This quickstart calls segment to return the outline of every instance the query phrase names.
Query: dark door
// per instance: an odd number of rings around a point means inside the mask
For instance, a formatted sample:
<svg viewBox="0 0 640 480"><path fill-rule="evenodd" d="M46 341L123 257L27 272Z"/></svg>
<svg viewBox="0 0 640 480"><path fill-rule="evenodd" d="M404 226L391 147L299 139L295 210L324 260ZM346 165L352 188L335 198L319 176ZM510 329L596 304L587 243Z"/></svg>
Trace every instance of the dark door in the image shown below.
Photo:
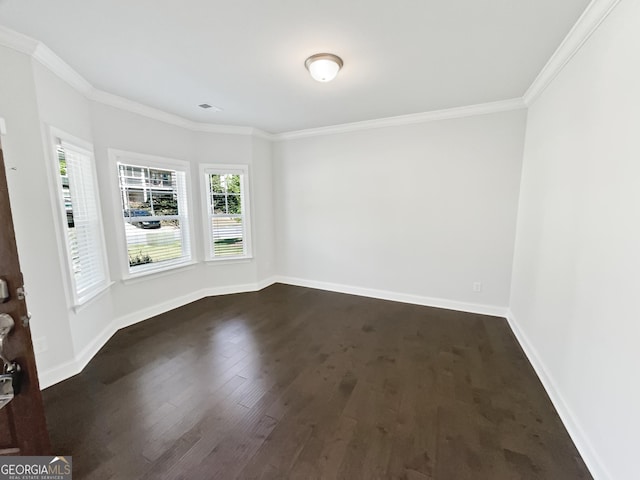
<svg viewBox="0 0 640 480"><path fill-rule="evenodd" d="M0 147L0 281L6 282L7 299L3 300L4 295L0 296L0 320L9 321L7 315L13 320L14 325L3 341L1 356L20 366L21 373L20 392L0 410L0 455L50 455L50 446L37 374L25 299L21 291L23 287L23 279L19 264L8 192L3 154ZM4 360L0 359L0 367L4 367Z"/></svg>

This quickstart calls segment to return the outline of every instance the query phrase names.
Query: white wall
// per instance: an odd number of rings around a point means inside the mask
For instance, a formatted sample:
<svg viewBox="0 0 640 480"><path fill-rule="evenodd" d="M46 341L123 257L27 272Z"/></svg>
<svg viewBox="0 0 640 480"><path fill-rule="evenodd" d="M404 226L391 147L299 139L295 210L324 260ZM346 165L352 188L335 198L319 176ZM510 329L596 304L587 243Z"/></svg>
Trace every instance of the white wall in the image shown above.
<svg viewBox="0 0 640 480"><path fill-rule="evenodd" d="M91 101L91 116L94 138L96 165L105 225L106 242L111 276L115 283L111 289L114 300L114 314L117 318L164 303L171 297L180 298L191 292L201 290L204 281L201 269L197 266L173 270L165 275L152 275L138 279L126 284L122 281L123 274L122 267L126 253L121 248L121 226L116 224L121 219L121 207L118 191L118 186L114 179L117 174L115 165L111 163L108 154L109 148L188 161L193 158L193 143L192 132L181 128L97 103ZM192 183L193 209L198 206L192 168ZM201 242L198 235L194 235L194 254L198 254ZM199 209L192 212L192 216L197 219Z"/></svg>
<svg viewBox="0 0 640 480"><path fill-rule="evenodd" d="M27 305L32 314L31 327L33 338L49 338L47 350L36 356L38 368L44 370L67 363L74 358L74 348L70 325L54 227L54 216L49 195L49 179L46 172L34 75L31 57L0 46L0 116L6 120L7 134L2 139L12 211L18 249L27 294Z"/></svg>
<svg viewBox="0 0 640 480"><path fill-rule="evenodd" d="M31 57L0 46L0 117L6 121L8 132L2 139L18 247L28 293L28 305L33 315L31 332L37 344L46 346L46 351L36 352L41 384L46 386L77 373L118 328L149 317L206 295L254 289L265 284L274 273L274 236L272 194L272 163L270 142L248 135L196 132L91 101ZM191 165L191 216L194 227L193 250L195 265L123 283L120 262L123 257L117 237L120 232L116 227L121 220L115 170L107 155L109 148L184 160ZM54 127L94 145L110 272L114 284L105 292L76 311L71 308L66 266L59 253L65 248L60 213L56 208L55 172L50 127ZM198 177L198 163L244 163L250 165L254 259L239 262L205 263L201 202L201 183Z"/></svg>
<svg viewBox="0 0 640 480"><path fill-rule="evenodd" d="M53 190L53 183L59 181L57 167L52 169L52 165L57 165L57 158L53 155L51 131L52 126L89 143L93 143L89 103L85 97L38 62L33 62L33 68L40 121L45 162L49 163L48 189L53 191L51 206L54 215L58 214L54 202L58 199L57 190ZM66 258L63 254L66 248L66 235L60 222L54 222L55 229L49 237L52 244L58 245L60 267L59 274L66 291L65 306L74 349L74 357L83 355L88 346L92 345L101 332L113 321L114 315L111 292L107 291L76 311L70 307L72 297L70 279L66 272ZM46 335L46 345L57 345L60 334ZM45 164L37 169L45 172ZM41 358L46 352L39 353L36 357ZM52 368L40 368L44 373ZM41 301L40 297L34 297L34 301Z"/></svg>
<svg viewBox="0 0 640 480"><path fill-rule="evenodd" d="M634 368L640 363L638 308L633 296L640 286L640 228L638 224L640 157L640 90L639 45L640 3L624 0L529 110L486 115L277 142L250 136L195 132L88 100L27 55L0 46L0 117L6 120L8 132L2 139L19 252L26 283L34 338L47 338L48 349L36 355L40 371L64 370L65 365L81 366L117 328L194 298L194 294L255 287L278 274L286 280L476 310L498 311L510 304L510 321L539 373L595 478L635 479L636 431L640 430L640 385ZM114 172L107 157L108 147L180 159L191 162L195 266L122 283L116 228L120 210L112 180ZM94 143L113 288L77 313L69 308L58 245L46 163L51 161L47 134L50 125ZM252 188L254 259L239 264L204 264L198 163L249 163ZM473 282L482 282L482 292L472 292Z"/></svg>
<svg viewBox="0 0 640 480"><path fill-rule="evenodd" d="M8 173L19 248L28 289L34 339L46 341L47 350L36 355L45 386L79 371L116 329L210 293L256 288L278 275L359 286L440 300L447 299L462 307L472 305L506 306L519 162L524 113L513 112L276 143L256 136L196 132L86 99L83 95L27 55L1 47L0 104L0 114L7 122L9 133L3 140L8 165L17 167ZM106 153L111 148L184 160L191 163L195 266L123 283L118 239L119 201L113 180L114 170ZM76 312L71 307L65 287L66 265L60 260L61 236L56 229L54 182L46 165L52 164L50 130L52 126L94 144L111 279L116 283L106 292ZM243 163L250 166L254 258L247 262L219 264L204 263L198 163ZM399 175L404 175L404 188L393 201L392 182ZM326 197L317 185L329 185L341 194ZM334 231L342 232L342 248L334 249ZM471 293L472 282L483 281L483 293ZM357 246L362 231L367 242Z"/></svg>
<svg viewBox="0 0 640 480"><path fill-rule="evenodd" d="M425 303L450 304L464 308L505 307L508 303L526 112L521 110L486 115L279 142L274 148L279 273L286 277L416 296L425 299ZM475 281L482 282L482 292L474 294L472 286Z"/></svg>
<svg viewBox="0 0 640 480"><path fill-rule="evenodd" d="M254 237L254 242L253 246L257 261L257 280L261 282L274 277L277 273L276 268L276 214L274 205L272 141L254 137L252 141L254 163L251 174L253 197L253 228L257 233Z"/></svg>
<svg viewBox="0 0 640 480"><path fill-rule="evenodd" d="M529 109L514 264L511 308L516 329L538 368L566 424L596 478L638 479L638 433L640 429L640 383L637 369L640 364L640 308L636 295L640 288L640 183L640 63L640 2L623 0L544 93Z"/></svg>
<svg viewBox="0 0 640 480"><path fill-rule="evenodd" d="M262 257L256 247L263 238L272 238L274 234L272 229L261 229L257 223L262 213L261 207L268 203L270 192L270 180L271 160L270 155L254 158L253 141L251 136L229 134L219 134L199 132L196 135L196 157L198 163L245 164L249 165L251 204L254 214L251 219L252 223L252 234L254 259L250 261L230 264L214 262L207 264L204 273L207 284L217 287L221 287L228 284L239 285L254 283L265 278L258 278L258 263L269 260ZM199 232L199 238L203 238L204 234Z"/></svg>
<svg viewBox="0 0 640 480"><path fill-rule="evenodd" d="M122 282L121 260L124 254L120 249L117 236L121 233L117 228L107 228L107 244L112 276L116 281L113 290L116 317L141 318L149 316L135 312L155 312L158 306L181 303L180 299L189 300L194 293L204 289L227 288L237 286L249 287L265 279L258 271L258 265L271 262L269 250L254 249L254 258L247 261L220 263L212 262L204 263L204 238L201 199L202 193L198 167L200 163L236 163L250 165L252 206L258 215L254 215L253 238L255 246L273 244L273 229L262 220L256 222L255 217L270 216L271 176L271 163L270 150L254 156L254 139L247 135L195 132L95 102L91 102L92 121L99 181L106 224L113 226L120 217L120 207L117 184L113 182L115 170L108 157L109 148L182 160L191 163L191 219L194 228L193 243L193 254L196 265L160 274Z"/></svg>

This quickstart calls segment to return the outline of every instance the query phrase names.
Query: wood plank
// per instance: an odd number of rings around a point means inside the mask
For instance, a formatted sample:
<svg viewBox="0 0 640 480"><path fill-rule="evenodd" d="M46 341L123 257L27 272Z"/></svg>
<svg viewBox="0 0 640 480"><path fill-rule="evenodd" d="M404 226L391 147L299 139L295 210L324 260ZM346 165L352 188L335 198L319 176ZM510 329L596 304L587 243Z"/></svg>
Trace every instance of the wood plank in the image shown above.
<svg viewBox="0 0 640 480"><path fill-rule="evenodd" d="M55 451L74 456L74 479L177 479L181 478L304 479L363 478L433 480L559 478L591 478L544 391L504 319L495 318L276 284L259 292L204 299L118 332L80 374L43 392Z"/></svg>

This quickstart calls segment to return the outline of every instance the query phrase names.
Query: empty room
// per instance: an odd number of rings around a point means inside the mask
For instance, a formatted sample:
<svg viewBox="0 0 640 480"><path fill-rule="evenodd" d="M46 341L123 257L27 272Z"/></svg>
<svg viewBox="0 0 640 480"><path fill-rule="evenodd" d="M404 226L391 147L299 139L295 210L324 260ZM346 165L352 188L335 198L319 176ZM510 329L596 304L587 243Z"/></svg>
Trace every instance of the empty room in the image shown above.
<svg viewBox="0 0 640 480"><path fill-rule="evenodd" d="M640 289L640 3L636 0L399 0L237 0L136 1L0 0L0 479L176 479L637 480L640 421L640 308L634 298Z"/></svg>

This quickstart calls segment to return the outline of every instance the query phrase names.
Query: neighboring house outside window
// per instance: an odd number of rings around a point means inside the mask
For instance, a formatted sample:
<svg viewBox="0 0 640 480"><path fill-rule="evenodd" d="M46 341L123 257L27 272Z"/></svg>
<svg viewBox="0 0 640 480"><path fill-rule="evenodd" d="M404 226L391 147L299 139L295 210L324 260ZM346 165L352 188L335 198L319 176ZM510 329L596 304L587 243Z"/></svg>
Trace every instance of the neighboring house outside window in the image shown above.
<svg viewBox="0 0 640 480"><path fill-rule="evenodd" d="M189 163L123 152L112 152L117 158L117 166L120 201L120 213L124 230L129 276L165 270L191 263L192 257L191 249L187 186Z"/></svg>
<svg viewBox="0 0 640 480"><path fill-rule="evenodd" d="M205 206L205 228L207 255L207 260L223 260L251 258L251 251L249 192L248 166L244 165L223 165L207 164L200 167L206 199Z"/></svg>

